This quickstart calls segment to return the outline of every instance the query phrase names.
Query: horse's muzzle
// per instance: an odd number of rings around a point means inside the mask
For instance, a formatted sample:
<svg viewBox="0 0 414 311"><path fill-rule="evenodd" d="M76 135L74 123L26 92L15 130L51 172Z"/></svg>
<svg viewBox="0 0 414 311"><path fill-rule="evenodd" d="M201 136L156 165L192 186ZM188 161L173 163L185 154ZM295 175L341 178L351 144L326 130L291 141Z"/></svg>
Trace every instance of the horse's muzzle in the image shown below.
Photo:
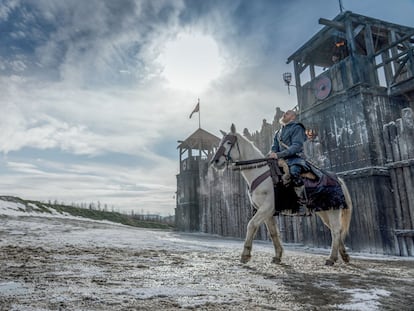
<svg viewBox="0 0 414 311"><path fill-rule="evenodd" d="M223 146L220 146L219 148L212 159L209 164L210 165L218 164L220 157L224 155L225 149Z"/></svg>

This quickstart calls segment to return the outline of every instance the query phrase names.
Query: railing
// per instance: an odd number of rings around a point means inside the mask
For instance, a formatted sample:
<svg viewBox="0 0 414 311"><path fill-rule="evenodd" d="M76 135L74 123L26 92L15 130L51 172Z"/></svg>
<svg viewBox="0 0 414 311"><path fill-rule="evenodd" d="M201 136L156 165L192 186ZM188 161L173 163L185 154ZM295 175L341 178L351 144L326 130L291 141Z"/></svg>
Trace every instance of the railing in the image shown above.
<svg viewBox="0 0 414 311"><path fill-rule="evenodd" d="M390 57L389 53L392 47L396 46L401 40L399 40L392 45L375 53L373 57L376 61L380 55L380 62L373 67L377 70L377 74L381 85L381 81L384 81L384 85L382 86L391 87L396 84L414 77L414 47L409 48L403 52L397 53Z"/></svg>

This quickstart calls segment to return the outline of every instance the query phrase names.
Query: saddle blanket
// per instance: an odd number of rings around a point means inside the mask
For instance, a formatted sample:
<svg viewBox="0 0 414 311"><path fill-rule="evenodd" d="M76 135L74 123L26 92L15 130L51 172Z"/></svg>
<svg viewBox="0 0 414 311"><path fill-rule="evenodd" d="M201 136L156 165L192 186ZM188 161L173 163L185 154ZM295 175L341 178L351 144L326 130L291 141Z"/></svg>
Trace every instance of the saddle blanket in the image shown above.
<svg viewBox="0 0 414 311"><path fill-rule="evenodd" d="M337 176L331 172L322 171L311 165L311 171L317 178L313 180L307 178L303 178L305 186L307 202L307 208L312 211L320 211L332 209L338 209L347 208L345 198ZM297 201L297 196L293 187L291 184L287 187L280 182L274 184L275 197L276 215L283 211L288 211L294 214L299 211L299 205Z"/></svg>
<svg viewBox="0 0 414 311"><path fill-rule="evenodd" d="M315 180L304 178L305 187L307 199L307 207L314 211L320 211L332 209L337 209L346 208L345 196L344 195L341 186L337 177L334 173L327 172L319 176L319 179Z"/></svg>

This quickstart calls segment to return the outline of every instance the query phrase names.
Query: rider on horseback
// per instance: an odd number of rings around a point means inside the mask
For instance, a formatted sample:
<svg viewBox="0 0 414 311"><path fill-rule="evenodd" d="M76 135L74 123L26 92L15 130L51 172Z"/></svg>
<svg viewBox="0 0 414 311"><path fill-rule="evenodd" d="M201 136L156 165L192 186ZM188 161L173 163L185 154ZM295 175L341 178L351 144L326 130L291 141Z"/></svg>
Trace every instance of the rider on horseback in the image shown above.
<svg viewBox="0 0 414 311"><path fill-rule="evenodd" d="M309 171L310 169L303 157L299 156L303 151L303 145L307 138L304 125L296 121L297 114L294 110L289 110L284 113L279 122L280 122L282 126L280 130L276 131L274 138L274 142L268 157L276 159L281 158L285 159L289 167L291 177L291 181L295 189L300 207L300 214L307 214L304 186L304 183L300 175L303 172Z"/></svg>

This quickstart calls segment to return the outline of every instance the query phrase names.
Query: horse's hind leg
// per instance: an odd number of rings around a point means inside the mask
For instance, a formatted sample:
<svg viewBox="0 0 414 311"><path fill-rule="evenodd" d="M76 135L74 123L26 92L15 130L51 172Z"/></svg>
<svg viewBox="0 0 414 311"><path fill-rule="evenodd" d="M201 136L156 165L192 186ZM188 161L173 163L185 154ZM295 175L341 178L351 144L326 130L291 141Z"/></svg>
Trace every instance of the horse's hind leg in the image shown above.
<svg viewBox="0 0 414 311"><path fill-rule="evenodd" d="M340 242L339 251L342 258L345 263L349 263L350 261L350 257L346 251L345 244L344 246L345 239L349 231L350 222L351 222L352 211L353 209L351 197L349 193L349 191L344 181L340 178L339 177L339 181L341 185L342 190L344 194L346 203L346 208L341 210L340 217L341 228L340 233Z"/></svg>
<svg viewBox="0 0 414 311"><path fill-rule="evenodd" d="M275 251L275 256L272 261L274 263L280 263L283 252L283 247L281 243L280 238L279 231L276 225L276 223L273 217L273 215L266 220L265 221L265 222L273 243Z"/></svg>
<svg viewBox="0 0 414 311"><path fill-rule="evenodd" d="M326 226L330 229L332 241L331 246L331 252L329 257L324 264L332 266L338 259L338 252L341 247L341 243L340 224L340 210L330 210L328 211L323 211L317 213L320 217ZM344 251L344 245L342 249Z"/></svg>
<svg viewBox="0 0 414 311"><path fill-rule="evenodd" d="M344 243L344 240L341 236L339 248L339 252L343 261L346 263L349 263L350 261L350 257L346 250Z"/></svg>
<svg viewBox="0 0 414 311"><path fill-rule="evenodd" d="M345 245L345 238L347 233L345 232L341 229L340 232L339 248L339 252L343 261L346 263L349 263L350 261L350 257L346 250Z"/></svg>

